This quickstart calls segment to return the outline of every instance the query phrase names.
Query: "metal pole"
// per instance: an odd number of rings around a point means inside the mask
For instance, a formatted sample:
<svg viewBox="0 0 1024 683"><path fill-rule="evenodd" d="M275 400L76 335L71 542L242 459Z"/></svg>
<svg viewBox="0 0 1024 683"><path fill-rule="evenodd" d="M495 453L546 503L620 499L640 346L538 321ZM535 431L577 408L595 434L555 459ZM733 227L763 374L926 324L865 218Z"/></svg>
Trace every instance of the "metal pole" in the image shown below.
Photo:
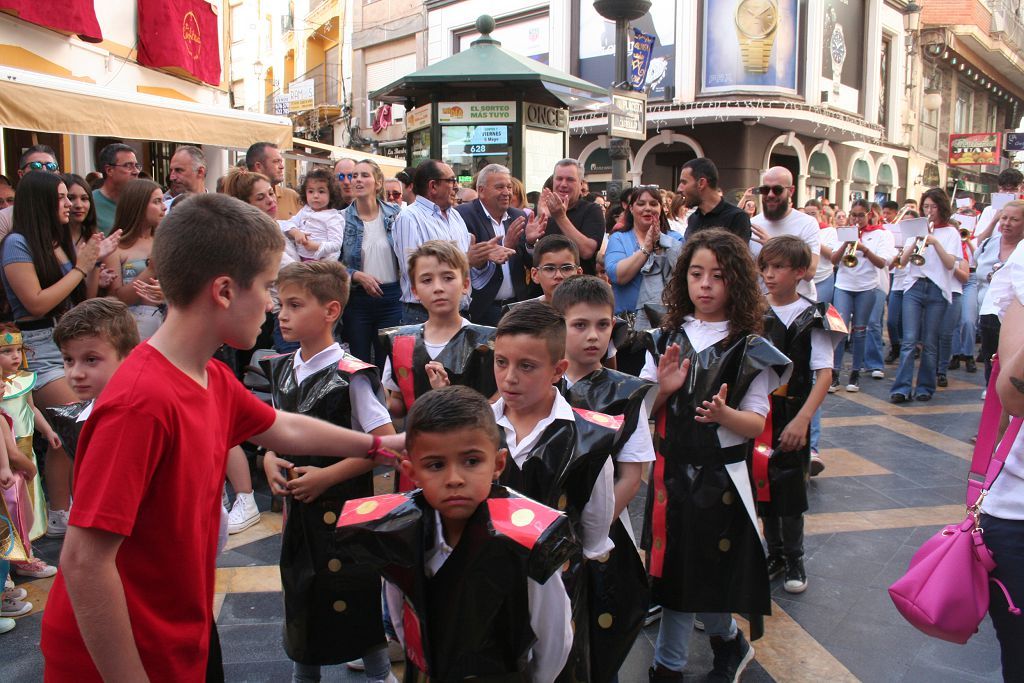
<svg viewBox="0 0 1024 683"><path fill-rule="evenodd" d="M609 155L611 162L612 178L608 185L607 193L611 201L617 201L619 196L625 188L627 167L630 148L628 140L616 137L609 140ZM628 76L628 62L627 43L628 21L624 19L616 19L615 67L615 75L614 80L616 88L628 89L626 83Z"/></svg>

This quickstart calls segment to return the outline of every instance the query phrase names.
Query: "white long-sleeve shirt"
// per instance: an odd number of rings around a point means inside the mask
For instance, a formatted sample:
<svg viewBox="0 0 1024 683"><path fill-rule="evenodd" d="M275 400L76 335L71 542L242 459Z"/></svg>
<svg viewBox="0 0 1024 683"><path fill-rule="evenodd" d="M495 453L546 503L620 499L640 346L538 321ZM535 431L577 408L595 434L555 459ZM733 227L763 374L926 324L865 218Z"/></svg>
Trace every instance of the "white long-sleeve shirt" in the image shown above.
<svg viewBox="0 0 1024 683"><path fill-rule="evenodd" d="M343 243L345 222L343 214L332 207L316 212L307 205L302 207L298 213L289 220L279 222L282 230L286 235L290 230L295 229L307 234L311 240L319 243L319 249L312 251L289 241L286 244L286 251L295 261L324 260L335 260L339 258Z"/></svg>

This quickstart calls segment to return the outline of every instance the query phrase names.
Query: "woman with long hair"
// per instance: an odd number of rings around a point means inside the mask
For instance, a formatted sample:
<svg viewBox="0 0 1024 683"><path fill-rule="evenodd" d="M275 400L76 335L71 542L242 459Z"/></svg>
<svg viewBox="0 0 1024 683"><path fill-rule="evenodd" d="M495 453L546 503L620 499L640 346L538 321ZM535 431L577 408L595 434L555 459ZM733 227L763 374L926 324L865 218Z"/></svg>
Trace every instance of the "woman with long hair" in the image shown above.
<svg viewBox="0 0 1024 683"><path fill-rule="evenodd" d="M924 238L907 238L900 256L900 265L905 269L902 314L902 336L900 348L900 362L890 396L891 403L904 403L912 398L919 401L929 401L936 389L938 345L941 323L955 291L953 274L960 251L960 238L958 230L950 225L951 210L949 198L941 188L933 188L922 194L921 205L923 215L929 218L928 236ZM919 341L922 347L915 388L914 383L915 349ZM923 263L916 263L910 258L915 255L923 257Z"/></svg>
<svg viewBox="0 0 1024 683"><path fill-rule="evenodd" d="M682 248L682 238L677 232L668 230L668 221L663 211L661 193L654 187L638 186L631 194L622 229L609 235L605 258L605 268L615 296L616 313L635 320L635 329L649 329L651 325L643 308L644 304L661 304L662 292L671 275L673 266Z"/></svg>
<svg viewBox="0 0 1024 683"><path fill-rule="evenodd" d="M135 179L129 182L122 191L115 213L114 226L123 231L117 251L109 256L104 265L117 274L110 288L110 294L127 304L139 327L140 340L146 340L154 334L162 322L160 308L141 295L135 282L156 285L154 271L149 262L155 231L166 212L162 190L153 180Z"/></svg>
<svg viewBox="0 0 1024 683"><path fill-rule="evenodd" d="M5 237L0 248L2 263L0 275L14 319L22 334L30 370L37 374L33 394L37 407L42 408L74 402L76 398L65 378L61 353L53 340L53 327L60 316L77 303L96 293L99 285L99 273L95 265L116 249L121 233L116 231L107 238L96 232L76 251L69 227L71 208L66 184L60 176L40 171L32 171L20 180L14 206L12 232ZM62 448L51 443L45 461L49 506L47 536L62 537L66 531L70 500L71 462Z"/></svg>
<svg viewBox="0 0 1024 683"><path fill-rule="evenodd" d="M384 179L381 169L373 161L363 160L356 164L352 181L354 200L343 212L344 236L341 259L351 275L350 299L342 315L344 338L355 356L367 362L374 362L382 369L386 355L378 342L378 330L400 325L402 313L400 298L399 265L393 249L392 230L399 211L397 206L384 202L380 195Z"/></svg>

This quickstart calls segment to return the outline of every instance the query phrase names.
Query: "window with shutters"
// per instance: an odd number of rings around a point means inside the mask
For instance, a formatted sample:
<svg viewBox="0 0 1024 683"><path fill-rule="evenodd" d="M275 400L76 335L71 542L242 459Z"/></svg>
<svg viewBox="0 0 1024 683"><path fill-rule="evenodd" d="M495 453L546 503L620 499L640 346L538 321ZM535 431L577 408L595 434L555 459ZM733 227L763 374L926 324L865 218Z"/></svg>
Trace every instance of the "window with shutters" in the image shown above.
<svg viewBox="0 0 1024 683"><path fill-rule="evenodd" d="M366 65L366 89L367 97L371 93L416 70L416 54L410 54ZM366 128L370 125L373 115L380 103L367 99ZM403 119L405 110L404 106L396 103L392 105L392 121L397 122Z"/></svg>

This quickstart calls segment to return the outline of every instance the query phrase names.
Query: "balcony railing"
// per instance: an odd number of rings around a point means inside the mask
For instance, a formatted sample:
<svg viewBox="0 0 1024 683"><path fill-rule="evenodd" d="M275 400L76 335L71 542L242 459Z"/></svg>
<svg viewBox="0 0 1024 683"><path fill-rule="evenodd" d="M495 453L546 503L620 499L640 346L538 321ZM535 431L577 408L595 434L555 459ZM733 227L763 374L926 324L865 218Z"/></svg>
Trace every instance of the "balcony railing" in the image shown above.
<svg viewBox="0 0 1024 683"><path fill-rule="evenodd" d="M1016 52L1020 52L1024 47L1024 17L1018 0L988 0L988 2L992 17L990 32L994 37L998 37Z"/></svg>

